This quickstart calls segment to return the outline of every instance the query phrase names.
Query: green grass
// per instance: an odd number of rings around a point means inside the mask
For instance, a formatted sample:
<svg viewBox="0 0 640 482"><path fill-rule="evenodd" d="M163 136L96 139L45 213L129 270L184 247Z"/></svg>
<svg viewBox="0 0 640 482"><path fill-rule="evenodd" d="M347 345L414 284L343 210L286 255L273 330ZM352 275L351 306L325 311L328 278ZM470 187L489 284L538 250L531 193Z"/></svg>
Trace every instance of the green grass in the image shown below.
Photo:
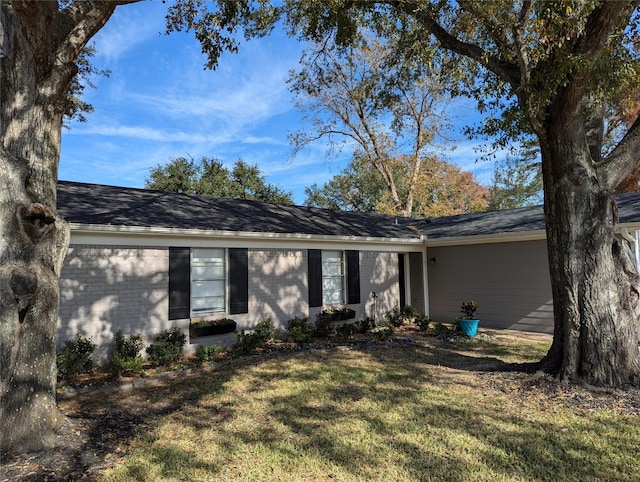
<svg viewBox="0 0 640 482"><path fill-rule="evenodd" d="M431 481L640 480L640 424L637 417L622 415L611 409L582 410L535 391L500 389L500 374L474 372L474 364L535 361L544 354L549 344L509 345L482 340L441 347L423 347L414 345L376 346L363 350L334 348L232 362L222 369L145 393L140 410L160 411L147 429L124 447L128 454L101 475L104 481L154 480L227 481L317 481L330 480Z"/></svg>

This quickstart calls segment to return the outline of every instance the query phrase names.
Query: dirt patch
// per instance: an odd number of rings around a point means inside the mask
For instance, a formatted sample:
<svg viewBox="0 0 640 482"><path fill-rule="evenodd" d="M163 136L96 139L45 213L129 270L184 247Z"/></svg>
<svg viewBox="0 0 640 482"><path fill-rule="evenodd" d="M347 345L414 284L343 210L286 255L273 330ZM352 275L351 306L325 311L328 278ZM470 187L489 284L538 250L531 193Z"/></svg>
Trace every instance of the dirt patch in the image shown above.
<svg viewBox="0 0 640 482"><path fill-rule="evenodd" d="M95 480L105 468L114 464L127 453L129 442L138 434L150 429L157 418L189 405L190 401L179 397L171 387L177 378L182 379L201 376L202 372L187 363L187 368L151 376L142 383L134 383L135 379L121 380L119 384L110 384L101 376L83 381L86 388L80 390L71 398L59 400L59 405L67 419L58 429L56 449L34 454L2 454L0 481L30 481ZM640 390L592 390L586 387L565 385L547 375L533 373L524 366L506 363L499 357L485 356L472 344L426 336L411 327L400 327L395 342L382 342L381 345L392 349L415 349L416 345L426 347L433 355L434 377L443 384L463 384L484 390L501 391L516 399L532 397L543 398L548 404L559 403L572 407L578 411L589 411L605 408L613 409L622 414L640 415ZM482 337L492 345L519 346L526 343L551 342L549 335L501 330L482 330ZM252 364L258 360L276 356L288 356L302 349L291 345L274 343L263 353L233 360L235 369L245 363ZM303 349L324 349L330 355L332 350L359 349L371 343L365 336L348 343L336 341L311 345ZM229 362L222 359L212 368L223 376L230 371Z"/></svg>

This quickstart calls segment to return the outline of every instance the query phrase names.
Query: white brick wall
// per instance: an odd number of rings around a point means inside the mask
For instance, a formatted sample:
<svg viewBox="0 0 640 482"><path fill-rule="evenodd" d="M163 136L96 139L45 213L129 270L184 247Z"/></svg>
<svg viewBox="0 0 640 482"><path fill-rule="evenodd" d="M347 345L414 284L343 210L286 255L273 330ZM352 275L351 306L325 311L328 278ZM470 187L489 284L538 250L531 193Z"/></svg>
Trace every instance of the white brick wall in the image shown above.
<svg viewBox="0 0 640 482"><path fill-rule="evenodd" d="M360 251L360 271L361 307L357 314L357 318L374 317L374 300L370 293L375 292L378 296L376 306L375 318L377 322L384 320L384 314L399 304L400 297L399 282L398 254L386 252Z"/></svg>
<svg viewBox="0 0 640 482"><path fill-rule="evenodd" d="M58 347L62 347L64 341L80 333L91 338L99 347L97 354L101 362L106 361L111 352L114 335L119 328L126 334L142 333L147 343L151 342L151 336L176 325L188 334L189 319L168 321L168 249L149 247L72 245L69 251L60 281L61 301L58 330ZM249 313L231 316L238 324L238 329L251 329L260 319L271 318L277 328L285 328L288 320L296 316L309 316L312 323L320 308L308 309L308 270L307 249L249 249ZM399 304L398 266L396 253L360 251L361 304L351 306L356 312L356 319L373 315L373 299L370 292L375 291L378 295L376 320L382 320L384 312ZM186 352L194 351L196 345L187 345ZM233 340L226 337L223 344Z"/></svg>
<svg viewBox="0 0 640 482"><path fill-rule="evenodd" d="M102 362L107 359L116 330L122 329L125 334L140 333L150 336L174 325L167 320L168 304L168 250L164 248L117 246L113 247L80 245L71 245L60 280L61 296L58 329L58 348L62 347L64 341L80 333L91 338L101 348L96 352Z"/></svg>

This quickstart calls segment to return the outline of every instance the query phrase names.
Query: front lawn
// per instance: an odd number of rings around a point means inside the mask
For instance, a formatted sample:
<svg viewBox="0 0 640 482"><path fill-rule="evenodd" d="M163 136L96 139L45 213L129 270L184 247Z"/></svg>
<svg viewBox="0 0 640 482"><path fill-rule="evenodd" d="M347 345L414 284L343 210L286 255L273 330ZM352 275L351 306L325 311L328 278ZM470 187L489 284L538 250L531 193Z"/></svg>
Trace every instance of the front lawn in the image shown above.
<svg viewBox="0 0 640 482"><path fill-rule="evenodd" d="M386 481L461 480L640 480L640 425L637 398L625 399L624 392L593 393L583 389L560 386L552 379L511 370L511 364L541 359L549 345L548 341L506 340L486 335L473 340L421 344L414 341L330 347L230 360L214 370L152 388L115 393L89 401L82 397L66 402L69 412L90 410L97 419L125 408L136 429L117 443L98 478L109 481L154 480L230 481L373 480Z"/></svg>

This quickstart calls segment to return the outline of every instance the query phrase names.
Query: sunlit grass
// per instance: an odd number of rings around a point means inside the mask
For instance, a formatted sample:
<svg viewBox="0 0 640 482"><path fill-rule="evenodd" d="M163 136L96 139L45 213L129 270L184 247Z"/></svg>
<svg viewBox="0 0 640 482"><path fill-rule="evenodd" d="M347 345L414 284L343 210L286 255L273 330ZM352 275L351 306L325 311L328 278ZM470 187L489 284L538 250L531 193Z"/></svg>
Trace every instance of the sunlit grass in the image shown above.
<svg viewBox="0 0 640 482"><path fill-rule="evenodd" d="M140 434L127 448L129 454L102 475L105 480L273 481L374 480L388 481L467 480L640 480L640 424L636 417L621 415L610 409L587 412L545 398L534 391L525 396L494 388L477 380L484 375L471 371L472 362L480 363L497 358L509 362L533 361L543 355L549 345L508 346L481 340L446 348L407 346L317 350L261 359L190 379L150 393L148 407L169 406L165 414L154 419L152 429Z"/></svg>

